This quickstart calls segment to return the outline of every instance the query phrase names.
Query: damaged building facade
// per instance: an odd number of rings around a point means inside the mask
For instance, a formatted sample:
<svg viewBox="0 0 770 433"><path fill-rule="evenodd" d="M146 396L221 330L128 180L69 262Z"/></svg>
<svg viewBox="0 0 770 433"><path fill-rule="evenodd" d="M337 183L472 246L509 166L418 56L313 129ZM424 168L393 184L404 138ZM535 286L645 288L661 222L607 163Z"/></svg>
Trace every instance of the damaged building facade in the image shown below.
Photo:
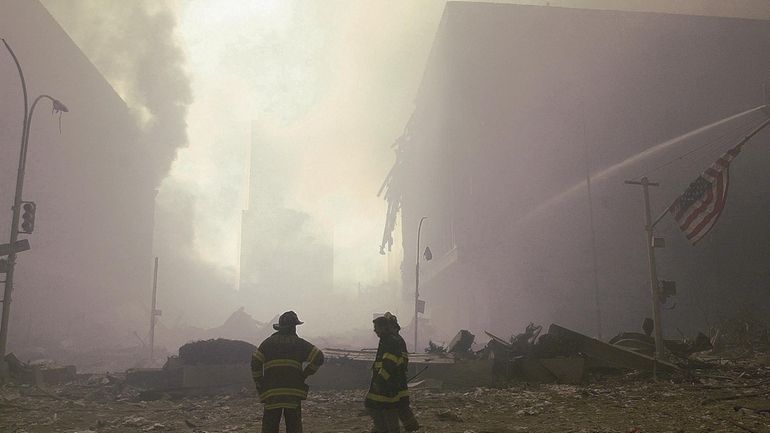
<svg viewBox="0 0 770 433"><path fill-rule="evenodd" d="M770 76L770 29L765 21L743 19L460 2L447 3L417 98L414 114L394 146L396 160L383 189L389 208L383 245L386 251L397 216L401 218L404 258L402 269L406 298L413 296L417 230L420 217L428 216L422 228L421 248L430 245L434 260L421 263L420 294L427 303L426 316L447 340L460 326L476 333L487 330L505 335L531 321L559 323L592 335L612 335L619 330L636 329L651 310L641 188L623 183L646 175L661 186L651 189L653 218L659 214L711 163L768 115L758 109L678 141L673 138L764 104L762 86ZM699 244L691 247L669 215L657 227L656 235L666 237L666 247L657 251L659 279L676 280L678 293L663 308L664 332L689 331L716 324L724 315L761 314L766 304L757 303L769 278L770 230L766 223L770 197L757 191L770 181L764 162L770 155L766 130L749 143L732 165L727 207L713 232ZM587 172L591 179L591 200L586 186Z"/></svg>
<svg viewBox="0 0 770 433"><path fill-rule="evenodd" d="M66 353L76 347L82 352L123 343L137 344L136 337L123 326L130 322L144 329L148 313L136 299L149 299L152 267L153 224L155 189L160 176L154 150L146 144L126 104L40 3L35 0L4 1L0 18L0 34L13 49L23 69L31 103L39 94L48 94L62 101L70 111L52 116L50 101L43 100L37 105L31 125L23 199L37 203L34 232L27 237L32 249L18 254L15 278L8 350L22 357L56 357L64 363L68 360ZM24 100L18 72L10 54L0 44L0 142L3 154L0 160L0 226L5 244L8 240L22 129ZM46 353L30 353L33 347L48 349Z"/></svg>

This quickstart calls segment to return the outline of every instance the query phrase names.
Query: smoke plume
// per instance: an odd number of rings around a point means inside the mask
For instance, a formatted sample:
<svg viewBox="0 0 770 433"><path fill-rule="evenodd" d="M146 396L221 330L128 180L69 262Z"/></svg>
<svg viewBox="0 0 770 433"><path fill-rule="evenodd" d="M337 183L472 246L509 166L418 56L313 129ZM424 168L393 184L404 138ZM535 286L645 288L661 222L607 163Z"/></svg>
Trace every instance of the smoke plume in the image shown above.
<svg viewBox="0 0 770 433"><path fill-rule="evenodd" d="M191 84L184 67L185 55L175 36L177 26L173 4L162 1L141 0L126 2L91 0L68 2L44 0L43 4L100 71L127 104L143 134L143 145L151 147L154 161L152 174L158 184L164 178L176 156L177 150L187 144L186 120L188 108L192 101Z"/></svg>

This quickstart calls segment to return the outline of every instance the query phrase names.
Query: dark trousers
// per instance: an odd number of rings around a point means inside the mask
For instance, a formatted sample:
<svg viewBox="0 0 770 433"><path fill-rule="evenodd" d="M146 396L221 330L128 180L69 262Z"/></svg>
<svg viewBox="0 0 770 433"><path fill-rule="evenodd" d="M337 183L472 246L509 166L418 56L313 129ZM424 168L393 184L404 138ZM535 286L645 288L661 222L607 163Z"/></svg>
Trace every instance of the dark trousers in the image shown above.
<svg viewBox="0 0 770 433"><path fill-rule="evenodd" d="M301 408L294 409L282 408L278 408L276 409L265 409L263 413L262 426L262 433L278 433L282 414L285 421L286 429L286 433L302 433L302 423Z"/></svg>
<svg viewBox="0 0 770 433"><path fill-rule="evenodd" d="M368 408L367 411L373 422L373 426L372 433L400 433L399 417L399 413L398 409L394 407L395 408L380 409Z"/></svg>

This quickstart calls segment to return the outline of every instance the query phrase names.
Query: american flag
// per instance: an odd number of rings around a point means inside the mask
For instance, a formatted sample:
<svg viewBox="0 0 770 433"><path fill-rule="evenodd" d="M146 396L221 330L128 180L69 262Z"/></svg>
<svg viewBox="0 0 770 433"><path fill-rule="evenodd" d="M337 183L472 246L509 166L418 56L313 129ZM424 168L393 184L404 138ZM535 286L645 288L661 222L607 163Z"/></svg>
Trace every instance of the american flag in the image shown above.
<svg viewBox="0 0 770 433"><path fill-rule="evenodd" d="M689 241L694 245L704 237L715 225L725 206L729 181L729 164L741 152L743 141L726 152L694 181L689 186L682 195L678 197L668 209Z"/></svg>

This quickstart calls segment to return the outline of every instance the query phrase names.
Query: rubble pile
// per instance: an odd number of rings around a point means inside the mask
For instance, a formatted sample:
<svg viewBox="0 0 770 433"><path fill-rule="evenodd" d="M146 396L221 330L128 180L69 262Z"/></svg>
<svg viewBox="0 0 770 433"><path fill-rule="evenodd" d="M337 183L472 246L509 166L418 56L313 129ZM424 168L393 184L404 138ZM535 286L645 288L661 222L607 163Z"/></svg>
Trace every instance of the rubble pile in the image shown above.
<svg viewBox="0 0 770 433"><path fill-rule="evenodd" d="M666 340L667 361L651 358L650 333L623 332L607 343L554 324L545 333L543 327L531 323L524 331L505 339L489 334L490 342L481 350L473 351L474 334L461 330L446 348L434 344L430 353L410 355L412 402L425 432L614 432L766 431L770 421L770 354L763 352L761 327L727 325L709 338L701 334L694 339ZM85 432L161 431L226 432L259 430L261 411L251 381L248 363L255 346L243 341L216 339L188 343L179 349L179 357L170 357L163 369L133 369L121 374L83 374L48 363L22 363L10 354L7 360L13 379L0 387L0 431L29 432ZM313 378L330 383L310 382L312 392L302 408L307 432L362 432L370 427L361 407L371 371L373 351L325 349L330 361Z"/></svg>
<svg viewBox="0 0 770 433"><path fill-rule="evenodd" d="M728 352L738 355L759 351L766 352L770 349L770 333L768 329L768 323L759 320L749 319L730 319L718 326L710 329L712 349L712 354Z"/></svg>
<svg viewBox="0 0 770 433"><path fill-rule="evenodd" d="M21 362L12 352L4 357L7 366L10 379L16 382L39 385L45 383L58 383L67 382L75 379L76 375L76 367L71 365L65 366L58 366L53 360L42 360L34 362Z"/></svg>
<svg viewBox="0 0 770 433"><path fill-rule="evenodd" d="M618 373L629 371L642 371L657 374L687 375L695 370L713 367L714 349L711 339L701 332L694 339L665 340L665 356L656 358L652 324L652 320L644 320L642 332L622 332L607 343L553 323L544 334L544 326L530 323L524 330L505 339L487 332L490 341L480 350L473 351L475 335L466 330L460 330L446 347L430 342L424 353L410 354L410 377L428 380L433 384L439 383L446 388L464 388L476 386L506 385L515 382L577 384L585 382L589 375L599 372ZM366 385L375 352L337 349L325 349L328 356L327 368L312 379L311 385L325 389L353 388ZM734 330L722 334L722 341L728 341L726 336L743 335ZM760 348L763 333L757 333L758 342L745 347ZM738 337L737 342L746 342L746 337Z"/></svg>
<svg viewBox="0 0 770 433"><path fill-rule="evenodd" d="M258 347L244 341L219 338L188 343L179 348L179 359L186 365L197 365L201 364L208 365L250 363L251 355Z"/></svg>

